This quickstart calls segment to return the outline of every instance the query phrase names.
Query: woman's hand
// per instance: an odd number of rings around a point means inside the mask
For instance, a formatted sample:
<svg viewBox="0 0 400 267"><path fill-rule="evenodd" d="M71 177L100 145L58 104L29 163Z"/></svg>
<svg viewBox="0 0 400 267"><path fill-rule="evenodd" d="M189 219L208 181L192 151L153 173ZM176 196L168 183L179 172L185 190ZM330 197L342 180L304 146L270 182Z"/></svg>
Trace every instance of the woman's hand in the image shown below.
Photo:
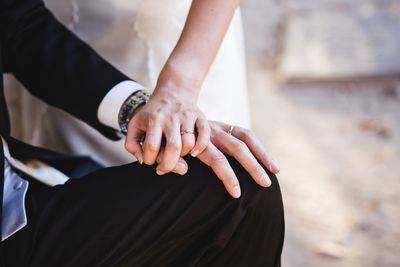
<svg viewBox="0 0 400 267"><path fill-rule="evenodd" d="M166 140L165 155L157 167L157 173L162 174L172 171L176 166L182 174L184 169L179 169L178 162L183 163L183 159L178 156L185 156L188 152L195 156L201 153L208 146L210 133L209 125L202 112L198 109L196 104L200 89L214 59L223 40L234 13L239 4L238 0L193 0L184 27L177 43L167 60L159 75L156 89L147 104L137 112L128 125L128 132L126 142L126 149L137 157L138 161L153 165L159 153L163 134ZM181 136L181 130L198 131L196 140L194 134L185 134ZM141 136L146 133L142 151L140 144Z"/></svg>
<svg viewBox="0 0 400 267"><path fill-rule="evenodd" d="M179 90L173 90L177 88L169 88L163 87L157 87L147 103L136 111L128 126L128 131L125 144L126 149L136 157L139 162L150 165L154 164L160 151L160 147L163 147L165 155L156 168L159 175L172 171L177 165L177 172L182 174L182 167L188 166L179 166L178 162L181 164L185 164L181 157L189 153L195 156L203 152L209 143L210 135L210 128L207 120L201 110L197 108L196 97L191 96L189 91ZM197 141L193 134L185 134L181 136L181 130L198 131ZM145 138L143 142L143 147L140 143L141 139L145 133ZM165 148L162 143L163 135L165 138Z"/></svg>
<svg viewBox="0 0 400 267"><path fill-rule="evenodd" d="M238 126L234 127L232 133L228 134L230 126L222 122L210 121L211 131L211 142L204 152L197 157L202 161L210 166L221 180L229 193L236 198L240 197L240 186L238 180L225 156L222 152L235 158L247 171L260 186L268 187L272 184L266 172L257 159L270 171L275 174L279 172L279 168L267 153L261 141L256 137L252 131Z"/></svg>
<svg viewBox="0 0 400 267"><path fill-rule="evenodd" d="M264 187L269 187L271 182L263 166L261 166L257 159L270 171L275 174L279 172L279 168L267 153L260 140L256 137L252 131L238 126L234 127L232 133L228 134L230 126L224 123L215 121L209 121L211 132L211 141L206 148L198 157L201 161L210 166L222 182L229 193L236 198L240 197L241 192L239 182L224 153L234 157L248 172L257 183ZM182 166L178 166L172 171L183 175L187 169L187 165L183 159L179 159ZM159 160L163 159L163 151L161 150Z"/></svg>

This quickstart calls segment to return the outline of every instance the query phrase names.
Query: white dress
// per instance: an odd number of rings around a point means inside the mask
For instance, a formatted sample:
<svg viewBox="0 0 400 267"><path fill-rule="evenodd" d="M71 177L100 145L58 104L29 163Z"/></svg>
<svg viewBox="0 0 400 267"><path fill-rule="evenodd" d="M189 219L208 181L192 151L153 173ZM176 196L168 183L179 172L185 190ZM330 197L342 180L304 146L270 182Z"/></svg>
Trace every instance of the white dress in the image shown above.
<svg viewBox="0 0 400 267"><path fill-rule="evenodd" d="M68 0L45 0L46 4L56 17L80 37L91 45L104 57L123 72L152 91L154 87L159 73L175 45L182 30L191 2L187 0L104 0L90 1ZM6 90L13 122L13 134L25 141L32 144L64 152L89 155L96 160L107 166L121 164L134 161L134 157L125 151L123 140L116 142L108 140L90 127L65 113L48 106L34 98L23 90ZM247 90L242 25L240 10L238 8L219 52L201 89L198 104L209 120L215 120L250 128L250 117ZM14 84L8 79L8 89L19 86Z"/></svg>

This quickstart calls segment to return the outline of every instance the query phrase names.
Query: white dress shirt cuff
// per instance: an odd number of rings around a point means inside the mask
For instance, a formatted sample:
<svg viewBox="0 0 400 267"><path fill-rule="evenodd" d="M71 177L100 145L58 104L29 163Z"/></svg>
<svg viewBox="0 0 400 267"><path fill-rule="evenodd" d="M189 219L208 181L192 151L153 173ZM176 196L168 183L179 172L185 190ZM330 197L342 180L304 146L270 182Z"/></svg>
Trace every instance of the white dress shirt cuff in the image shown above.
<svg viewBox="0 0 400 267"><path fill-rule="evenodd" d="M118 116L121 108L126 99L132 94L137 91L145 88L138 83L133 81L123 81L114 86L107 94L104 98L100 104L98 111L98 118L101 123L114 129L120 132L120 128L118 120Z"/></svg>

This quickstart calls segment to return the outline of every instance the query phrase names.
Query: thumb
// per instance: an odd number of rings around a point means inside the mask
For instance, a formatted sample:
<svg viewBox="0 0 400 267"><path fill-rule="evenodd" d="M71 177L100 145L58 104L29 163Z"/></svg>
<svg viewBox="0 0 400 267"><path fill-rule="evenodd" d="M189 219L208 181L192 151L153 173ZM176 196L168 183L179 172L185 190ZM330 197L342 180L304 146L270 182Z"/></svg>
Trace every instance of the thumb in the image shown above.
<svg viewBox="0 0 400 267"><path fill-rule="evenodd" d="M125 143L125 149L136 157L140 164L143 164L143 151L141 142L145 139L144 138L145 132L138 128L134 127L129 127L126 138Z"/></svg>

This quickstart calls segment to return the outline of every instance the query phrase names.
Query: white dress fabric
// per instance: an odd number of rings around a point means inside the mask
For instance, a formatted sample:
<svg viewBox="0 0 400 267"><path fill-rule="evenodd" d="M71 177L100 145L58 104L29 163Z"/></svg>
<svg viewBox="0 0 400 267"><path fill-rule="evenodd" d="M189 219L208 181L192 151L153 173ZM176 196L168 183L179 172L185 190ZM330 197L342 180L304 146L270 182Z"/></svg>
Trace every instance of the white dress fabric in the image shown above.
<svg viewBox="0 0 400 267"><path fill-rule="evenodd" d="M45 0L46 4L59 20L98 51L105 58L124 73L152 91L155 85L159 73L175 45L183 28L191 4L190 0L102 0L92 1L70 0ZM124 150L124 140L116 142L107 139L85 124L73 118L64 112L48 106L30 95L8 76L6 91L13 128L13 135L29 143L63 152L89 155L104 165L109 166L131 162L136 159ZM250 116L247 91L242 24L240 10L238 8L218 54L201 89L198 104L209 120L215 120L250 128Z"/></svg>

